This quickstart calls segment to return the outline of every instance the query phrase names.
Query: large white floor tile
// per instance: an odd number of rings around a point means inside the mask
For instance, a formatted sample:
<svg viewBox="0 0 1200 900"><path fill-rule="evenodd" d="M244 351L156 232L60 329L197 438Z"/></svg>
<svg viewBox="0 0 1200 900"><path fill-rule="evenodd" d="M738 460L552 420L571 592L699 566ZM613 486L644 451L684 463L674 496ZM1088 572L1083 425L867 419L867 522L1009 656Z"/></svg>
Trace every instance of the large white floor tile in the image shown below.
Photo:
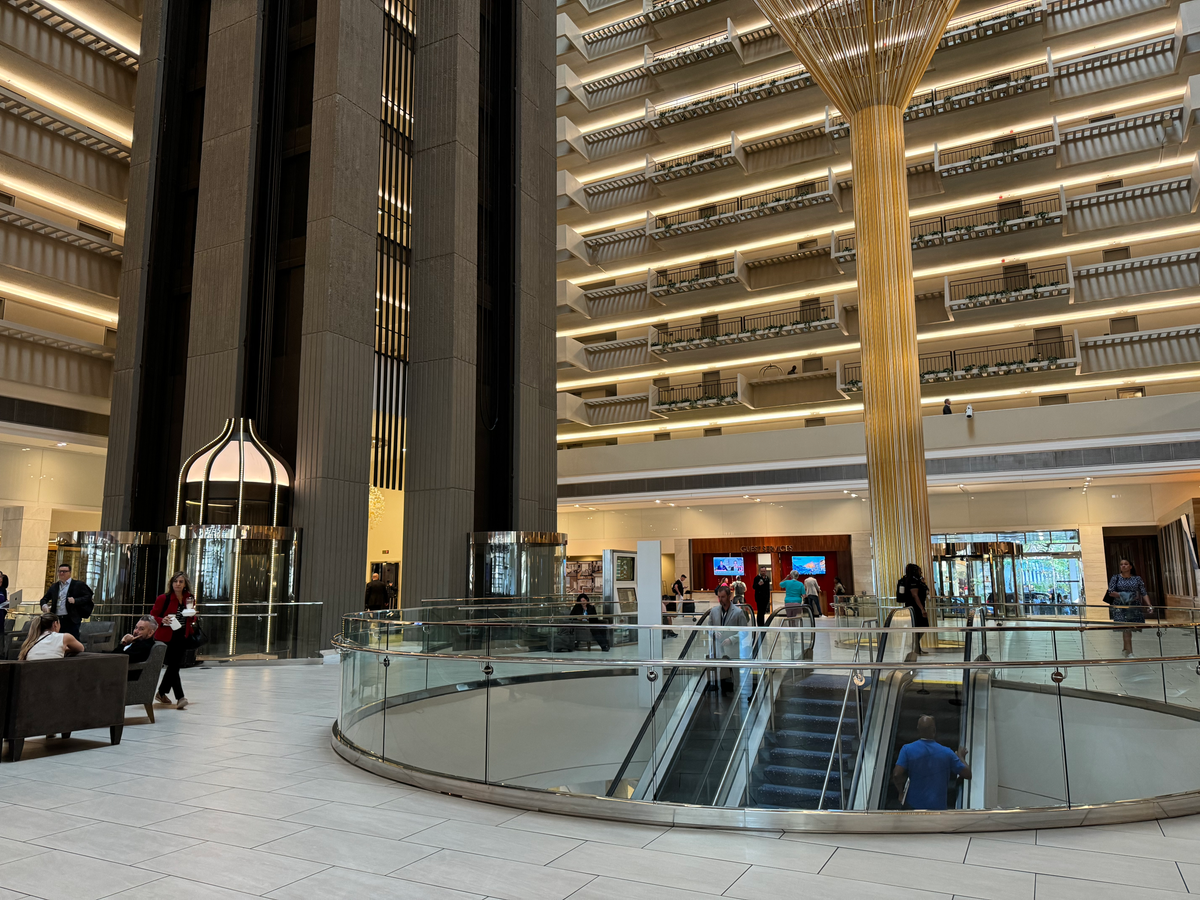
<svg viewBox="0 0 1200 900"><path fill-rule="evenodd" d="M656 838L666 833L668 828L544 813L532 811L517 816L502 823L501 827L541 834L557 835L602 843L608 843L634 847L643 847Z"/></svg>
<svg viewBox="0 0 1200 900"><path fill-rule="evenodd" d="M316 827L312 827L293 835L258 846L257 850L379 875L385 875L436 851L433 847L372 836Z"/></svg>
<svg viewBox="0 0 1200 900"><path fill-rule="evenodd" d="M962 862L966 855L970 839L964 835L939 834L825 834L785 833L782 839L786 841L823 844L835 847L840 846L873 851L908 855L915 854L925 858L956 862ZM1030 843L1034 833L1030 831Z"/></svg>
<svg viewBox="0 0 1200 900"><path fill-rule="evenodd" d="M590 875L448 850L441 850L393 873L392 877L450 888L504 900L563 900L592 879Z"/></svg>
<svg viewBox="0 0 1200 900"><path fill-rule="evenodd" d="M199 810L171 820L169 824L169 831L174 834L245 848L252 848L306 830L309 826L301 824L212 810Z"/></svg>
<svg viewBox="0 0 1200 900"><path fill-rule="evenodd" d="M453 849L480 855L544 865L562 856L583 843L579 840L543 835L533 841L527 834L485 825L449 820L416 833L408 838L412 842L443 849Z"/></svg>
<svg viewBox="0 0 1200 900"><path fill-rule="evenodd" d="M1102 831L1087 829L1052 829L1038 832L1038 845L1097 852L1118 856L1127 856L1195 863L1200 864L1200 834L1197 839L1165 838L1160 831L1156 834L1112 830Z"/></svg>
<svg viewBox="0 0 1200 900"><path fill-rule="evenodd" d="M852 880L899 886L953 895L963 895L981 900L1033 900L1034 879L1032 873L958 864L906 855L888 854L840 847L820 873ZM1027 850L1027 845L1006 845L1020 850Z"/></svg>
<svg viewBox="0 0 1200 900"><path fill-rule="evenodd" d="M17 892L30 894L44 900L95 900L156 879L157 875L132 867L56 850L0 866L0 886Z"/></svg>
<svg viewBox="0 0 1200 900"><path fill-rule="evenodd" d="M749 869L724 895L741 900L951 900L951 895L926 890L856 881L844 878L807 874L756 866Z"/></svg>
<svg viewBox="0 0 1200 900"><path fill-rule="evenodd" d="M445 819L399 812L394 810L372 809L342 803L327 803L318 807L289 817L288 822L322 827L355 833L372 835L399 840L438 824Z"/></svg>
<svg viewBox="0 0 1200 900"><path fill-rule="evenodd" d="M694 857L643 849L622 847L588 842L556 859L551 866L596 875L605 875L622 879L715 894L720 894L732 885L749 867L742 864L709 859L701 861Z"/></svg>
<svg viewBox="0 0 1200 900"><path fill-rule="evenodd" d="M254 895L171 876L166 876L112 896L109 900L250 900Z"/></svg>
<svg viewBox="0 0 1200 900"><path fill-rule="evenodd" d="M279 888L324 869L327 865L214 843L203 843L177 853L169 854L139 864L140 868L159 873L173 875L190 880L253 894L261 894Z"/></svg>
<svg viewBox="0 0 1200 900"><path fill-rule="evenodd" d="M715 835L694 829L677 828L647 845L645 849L662 851L690 856L814 873L819 872L832 855L836 847L824 845L780 840L744 834L723 833Z"/></svg>
<svg viewBox="0 0 1200 900"><path fill-rule="evenodd" d="M176 852L198 843L198 839L174 834L168 829L145 829L112 823L98 822L90 825L42 838L38 843L43 846L124 864L132 864L150 859L157 856Z"/></svg>
<svg viewBox="0 0 1200 900"><path fill-rule="evenodd" d="M268 818L282 819L324 805L323 801L289 796L273 793L248 790L229 789L217 793L204 795L184 802L186 806L218 810Z"/></svg>
<svg viewBox="0 0 1200 900"><path fill-rule="evenodd" d="M484 895L459 891L395 878L389 878L348 869L330 868L266 895L273 900L310 900L315 897L324 900L362 900L367 897L376 900L483 900Z"/></svg>
<svg viewBox="0 0 1200 900"><path fill-rule="evenodd" d="M18 807L7 807L0 816L0 838L31 841L49 835L90 824L95 820L60 812Z"/></svg>
<svg viewBox="0 0 1200 900"><path fill-rule="evenodd" d="M393 784L370 784L322 779L301 780L292 785L278 789L277 793L305 798L372 807L382 805L411 793L413 789ZM306 778L302 773L296 778Z"/></svg>
<svg viewBox="0 0 1200 900"><path fill-rule="evenodd" d="M98 793L91 799L59 808L60 812L101 821L139 827L153 825L181 815L186 808L176 804L142 798Z"/></svg>
<svg viewBox="0 0 1200 900"><path fill-rule="evenodd" d="M1038 874L1036 878L1036 900L1178 900L1181 896L1180 892L1120 884L1106 884L1102 882Z"/></svg>
<svg viewBox="0 0 1200 900"><path fill-rule="evenodd" d="M1001 869L1021 871L1180 891L1186 890L1176 865L1172 862L1160 859L1146 859L1040 845L1023 845L978 839L973 839L967 855L967 863L977 866L989 866Z"/></svg>

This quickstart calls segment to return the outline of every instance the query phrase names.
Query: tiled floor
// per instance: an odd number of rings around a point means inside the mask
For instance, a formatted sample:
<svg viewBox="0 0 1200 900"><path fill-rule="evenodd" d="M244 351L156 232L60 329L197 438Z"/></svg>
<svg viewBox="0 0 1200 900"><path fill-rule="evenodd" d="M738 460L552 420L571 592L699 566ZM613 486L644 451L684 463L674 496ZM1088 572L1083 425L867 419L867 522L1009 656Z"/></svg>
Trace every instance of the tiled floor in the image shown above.
<svg viewBox="0 0 1200 900"><path fill-rule="evenodd" d="M565 900L700 900L718 895L745 900L979 898L994 900L1160 900L1200 891L1200 817L1124 826L981 835L879 836L763 835L660 828L526 813L408 789L354 769L329 750L329 727L336 713L339 671L335 666L187 670L183 676L192 705L186 712L162 708L156 724L130 724L119 747L108 747L106 734L94 739L27 743L23 762L0 765L0 900L30 896L52 900L156 900L231 900L238 897L436 900Z"/></svg>

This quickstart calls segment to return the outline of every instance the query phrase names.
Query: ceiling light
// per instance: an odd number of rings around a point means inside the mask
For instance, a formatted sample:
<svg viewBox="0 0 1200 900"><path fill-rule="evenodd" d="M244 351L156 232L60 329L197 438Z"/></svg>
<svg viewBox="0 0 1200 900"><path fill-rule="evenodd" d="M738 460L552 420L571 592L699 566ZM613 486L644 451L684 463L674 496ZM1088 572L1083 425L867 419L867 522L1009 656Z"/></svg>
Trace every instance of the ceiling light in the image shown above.
<svg viewBox="0 0 1200 900"><path fill-rule="evenodd" d="M58 447L65 447L68 445L67 442L61 442L61 441L56 443L57 448Z"/></svg>
<svg viewBox="0 0 1200 900"><path fill-rule="evenodd" d="M662 501L658 499L657 498L654 502L657 504L661 504Z"/></svg>
<svg viewBox="0 0 1200 900"><path fill-rule="evenodd" d="M857 498L859 495L856 493L851 493L850 497L851 496L853 498Z"/></svg>

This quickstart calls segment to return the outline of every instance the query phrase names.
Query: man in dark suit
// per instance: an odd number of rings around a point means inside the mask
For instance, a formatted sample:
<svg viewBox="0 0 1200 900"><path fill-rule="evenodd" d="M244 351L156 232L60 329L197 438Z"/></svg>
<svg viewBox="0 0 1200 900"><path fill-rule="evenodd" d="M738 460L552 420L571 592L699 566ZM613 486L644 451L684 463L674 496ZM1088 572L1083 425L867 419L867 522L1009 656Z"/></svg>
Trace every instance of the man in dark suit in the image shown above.
<svg viewBox="0 0 1200 900"><path fill-rule="evenodd" d="M71 566L65 563L58 566L58 579L45 593L41 601L42 612L53 613L59 616L62 632L79 638L81 621L91 615L94 606L92 589L84 582L71 578Z"/></svg>
<svg viewBox="0 0 1200 900"><path fill-rule="evenodd" d="M145 662L149 657L155 643L154 634L158 627L156 620L151 616L143 616L136 622L132 633L123 636L118 647L110 652L124 654L128 659L131 666L138 663ZM128 681L136 681L140 676L140 672L133 671L128 674Z"/></svg>
<svg viewBox="0 0 1200 900"><path fill-rule="evenodd" d="M366 584L365 599L365 610L370 611L376 611L390 608L390 597L386 584L380 580L380 574L377 572L372 574L372 580Z"/></svg>

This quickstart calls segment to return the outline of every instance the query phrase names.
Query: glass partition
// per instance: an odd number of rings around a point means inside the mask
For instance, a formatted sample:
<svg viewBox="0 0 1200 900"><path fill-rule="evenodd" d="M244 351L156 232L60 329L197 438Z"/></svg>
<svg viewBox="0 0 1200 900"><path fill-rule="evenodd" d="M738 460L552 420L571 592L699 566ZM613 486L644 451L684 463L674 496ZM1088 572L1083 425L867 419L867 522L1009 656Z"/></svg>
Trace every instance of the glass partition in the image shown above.
<svg viewBox="0 0 1200 900"><path fill-rule="evenodd" d="M680 626L682 641L658 659L639 658L636 641L621 648L595 634L618 626L560 620L407 622L381 614L348 615L336 644L343 654L340 742L393 766L401 781L432 773L483 786L517 791L515 805L543 808L529 793L573 798L572 811L649 820L648 805L687 820L730 824L729 811L793 817L825 813L902 816L941 795L897 768L904 747L923 738L929 719L938 742L966 758L972 777L945 779L945 808L960 814L1008 810L1048 814L1090 805L1194 793L1200 810L1200 718L1195 711L1200 692L1200 635L1195 625L1148 627L1133 634L1133 656L1122 656L1123 629L1107 622L988 621L983 610L970 610L965 625L913 629L907 609L891 614L889 628L868 624L847 628L776 616L765 629ZM455 651L428 636L450 628L477 631Z"/></svg>

